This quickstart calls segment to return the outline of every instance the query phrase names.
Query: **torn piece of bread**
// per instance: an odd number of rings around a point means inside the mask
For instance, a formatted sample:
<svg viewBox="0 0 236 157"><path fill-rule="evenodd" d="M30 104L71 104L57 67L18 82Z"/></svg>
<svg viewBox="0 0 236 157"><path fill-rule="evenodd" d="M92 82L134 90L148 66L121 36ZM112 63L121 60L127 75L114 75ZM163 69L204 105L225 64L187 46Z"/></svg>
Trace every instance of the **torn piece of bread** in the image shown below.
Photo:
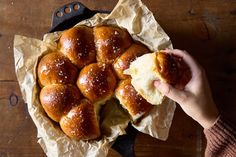
<svg viewBox="0 0 236 157"><path fill-rule="evenodd" d="M189 81L191 77L191 73L190 69L181 57L176 56L172 54L161 52L156 52L154 53L146 54L138 58L130 64L130 68L123 72L126 74L131 75L132 78L131 83L134 87L137 92L150 103L154 105L158 105L162 103L164 96L161 92L156 89L153 83L154 80L160 80L169 84L174 85L181 83L181 85L185 85Z"/></svg>
<svg viewBox="0 0 236 157"><path fill-rule="evenodd" d="M125 70L124 73L130 75L131 75L132 79L131 78L131 83L134 87L137 92L150 103L154 105L158 105L161 104L164 98L164 95L161 93L154 87L153 82L154 80L158 80L160 77L158 72L157 71L157 67L156 53L152 53L148 54L144 54L143 56L137 58L136 60L131 63L129 69Z"/></svg>
<svg viewBox="0 0 236 157"><path fill-rule="evenodd" d="M169 84L174 86L178 85L178 88L182 88L188 83L192 76L189 66L186 64L182 57L173 54L161 52L157 52L156 55L157 64L156 62L157 68L157 70L160 76L160 80L165 82Z"/></svg>

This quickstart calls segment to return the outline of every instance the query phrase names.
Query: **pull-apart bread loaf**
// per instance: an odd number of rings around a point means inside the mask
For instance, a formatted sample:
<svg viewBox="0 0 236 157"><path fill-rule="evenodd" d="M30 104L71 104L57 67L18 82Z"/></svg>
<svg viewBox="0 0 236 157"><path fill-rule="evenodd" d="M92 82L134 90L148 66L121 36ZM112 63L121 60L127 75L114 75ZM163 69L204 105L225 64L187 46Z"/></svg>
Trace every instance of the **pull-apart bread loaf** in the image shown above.
<svg viewBox="0 0 236 157"><path fill-rule="evenodd" d="M56 122L58 122L63 132L70 137L77 140L88 140L100 138L99 109L107 100L117 97L124 108L134 121L150 111L152 105L139 95L130 83L130 76L123 74L124 70L129 68L130 63L140 56L150 52L146 46L133 40L126 29L121 28L114 26L103 25L103 26L92 27L82 26L74 27L63 32L58 42L58 50L44 55L39 61L37 68L37 76L39 85L41 89L39 97L42 106L49 118Z"/></svg>

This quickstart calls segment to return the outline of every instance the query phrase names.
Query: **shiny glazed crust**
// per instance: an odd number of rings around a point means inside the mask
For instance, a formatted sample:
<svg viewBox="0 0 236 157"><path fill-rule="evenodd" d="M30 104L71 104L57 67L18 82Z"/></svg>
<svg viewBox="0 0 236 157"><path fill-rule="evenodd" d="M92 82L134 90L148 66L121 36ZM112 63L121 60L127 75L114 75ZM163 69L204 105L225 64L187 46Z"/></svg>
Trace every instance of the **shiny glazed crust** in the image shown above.
<svg viewBox="0 0 236 157"><path fill-rule="evenodd" d="M78 74L78 70L77 69L70 61L70 60L60 53L56 52L54 52L46 55L41 59L38 65L37 72L38 80L41 87L53 84L74 84L76 80Z"/></svg>
<svg viewBox="0 0 236 157"><path fill-rule="evenodd" d="M102 63L93 63L84 67L81 71L77 81L77 85L82 93L87 98L92 102L102 101L102 99L106 99L104 100L110 99L114 92L116 85L116 79L110 66Z"/></svg>
<svg viewBox="0 0 236 157"><path fill-rule="evenodd" d="M139 118L146 113L152 108L152 104L148 103L141 95L139 95L132 85L130 79L125 79L127 80L122 80L119 84L116 90L115 94L117 98L123 106L129 113L131 116L133 120L135 120Z"/></svg>
<svg viewBox="0 0 236 157"><path fill-rule="evenodd" d="M66 115L62 116L62 117L59 122L62 129L68 136L77 140L84 140L95 139L99 137L100 135L100 131L99 126L95 112L94 107L92 103L85 99L82 99L78 105L73 107Z"/></svg>
<svg viewBox="0 0 236 157"><path fill-rule="evenodd" d="M109 63L113 63L115 59L123 53L128 48L129 48L132 43L132 39L127 30L119 28L120 27L102 26L97 26L99 27L95 27L94 30L95 42L97 50L97 61L100 62Z"/></svg>
<svg viewBox="0 0 236 157"><path fill-rule="evenodd" d="M158 52L156 56L157 62L157 68L158 72L160 75L162 80L172 85L174 85L185 86L191 78L191 72L189 67L184 61L181 57L175 55L162 52Z"/></svg>
<svg viewBox="0 0 236 157"><path fill-rule="evenodd" d="M78 27L74 27L62 33L62 35L59 41L59 43L60 51L64 53L71 61L74 64L79 68L81 68L86 65L90 63L95 62L96 58L96 50L94 41L93 30L92 28L85 26L80 26Z"/></svg>
<svg viewBox="0 0 236 157"><path fill-rule="evenodd" d="M42 88L40 94L40 101L44 109L50 118L55 121L58 122L63 114L67 113L72 107L78 104L82 96L78 88L74 85L73 85L53 84L51 85L49 85Z"/></svg>

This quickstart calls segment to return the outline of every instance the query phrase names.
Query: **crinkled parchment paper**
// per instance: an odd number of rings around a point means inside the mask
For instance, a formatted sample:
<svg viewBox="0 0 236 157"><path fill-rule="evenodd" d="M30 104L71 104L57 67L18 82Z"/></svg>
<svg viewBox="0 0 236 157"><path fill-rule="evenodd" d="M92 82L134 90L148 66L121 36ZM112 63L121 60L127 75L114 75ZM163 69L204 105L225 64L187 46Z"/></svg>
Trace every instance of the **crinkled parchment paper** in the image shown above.
<svg viewBox="0 0 236 157"><path fill-rule="evenodd" d="M19 83L23 98L27 104L29 112L37 128L38 133L39 143L48 157L58 157L67 156L72 157L76 156L91 157L103 157L107 155L108 151L112 144L118 136L124 134L129 121L127 114L121 108L117 101L110 101L106 104L105 104L101 118L101 128L103 135L100 139L88 141L79 141L73 140L68 137L60 130L59 126L50 120L46 115L42 108L38 97L40 89L37 84L36 74L35 72L38 60L42 55L57 49L57 41L60 36L60 32L54 32L56 33L46 34L42 40L35 39L22 36L16 35L14 41L14 54L16 75ZM116 6L110 14L97 14L90 19L84 20L76 25L81 25L94 26L104 24L113 24L127 29L134 39L139 41L145 44L153 51L166 48L167 47L172 48L169 38L156 21L153 15L140 0L120 0ZM175 104L173 101L166 99L162 105L153 107L150 113L139 122L132 124L135 128L142 132L162 140L167 140L168 135L175 109ZM108 112L112 110L114 112Z"/></svg>

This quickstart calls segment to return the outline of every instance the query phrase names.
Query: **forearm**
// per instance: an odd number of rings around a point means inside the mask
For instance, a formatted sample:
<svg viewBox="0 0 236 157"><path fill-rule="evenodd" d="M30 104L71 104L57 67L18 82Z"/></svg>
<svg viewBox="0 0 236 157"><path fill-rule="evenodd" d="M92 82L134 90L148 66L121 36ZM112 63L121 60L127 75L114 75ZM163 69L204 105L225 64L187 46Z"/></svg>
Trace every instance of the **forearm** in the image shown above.
<svg viewBox="0 0 236 157"><path fill-rule="evenodd" d="M235 157L236 155L236 131L235 129L224 117L220 116L216 122L212 127L208 129L204 129L204 132L207 139L207 145L206 149L205 154L206 157Z"/></svg>

